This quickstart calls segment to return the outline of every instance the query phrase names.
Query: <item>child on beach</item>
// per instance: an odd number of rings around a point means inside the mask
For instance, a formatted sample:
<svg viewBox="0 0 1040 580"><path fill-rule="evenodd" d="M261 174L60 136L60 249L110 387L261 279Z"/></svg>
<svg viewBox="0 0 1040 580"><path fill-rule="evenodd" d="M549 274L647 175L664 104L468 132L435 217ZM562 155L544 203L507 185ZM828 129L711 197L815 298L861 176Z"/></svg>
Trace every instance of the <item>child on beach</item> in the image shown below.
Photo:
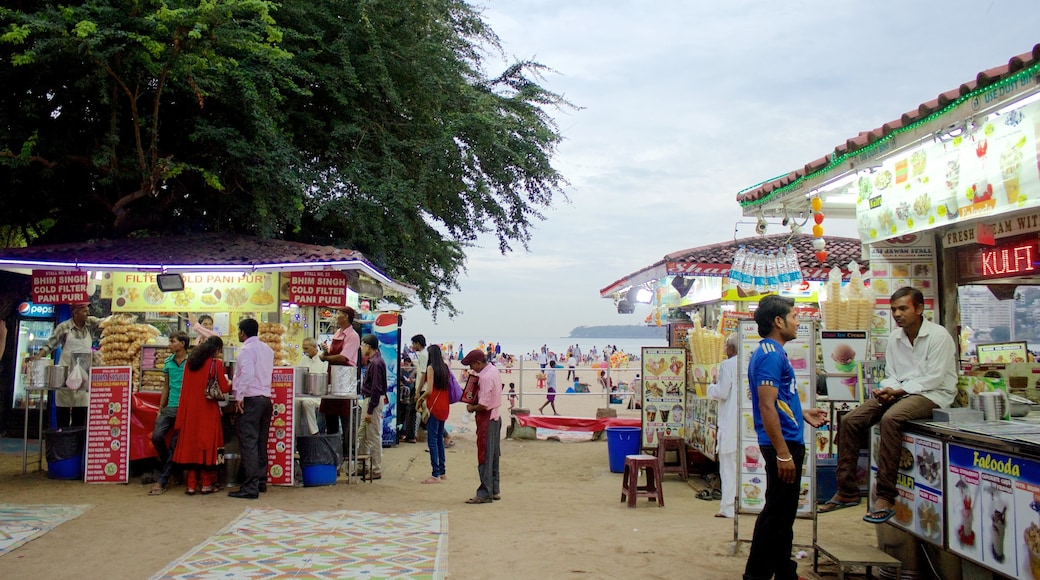
<svg viewBox="0 0 1040 580"><path fill-rule="evenodd" d="M508 398L509 404L509 408L514 409L517 401L517 396L515 390L515 383L510 382L509 385Z"/></svg>

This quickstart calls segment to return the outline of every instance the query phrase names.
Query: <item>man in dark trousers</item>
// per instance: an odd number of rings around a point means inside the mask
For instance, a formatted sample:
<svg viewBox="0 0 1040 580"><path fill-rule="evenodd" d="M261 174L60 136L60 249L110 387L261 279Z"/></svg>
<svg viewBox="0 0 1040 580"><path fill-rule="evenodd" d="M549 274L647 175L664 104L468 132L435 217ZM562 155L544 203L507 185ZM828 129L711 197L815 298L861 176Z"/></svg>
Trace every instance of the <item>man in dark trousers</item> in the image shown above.
<svg viewBox="0 0 1040 580"><path fill-rule="evenodd" d="M379 351L378 338L372 334L367 334L361 338L361 351L362 359L365 363L365 370L361 387L361 405L364 413L362 422L357 433L358 449L359 454L370 454L371 479L380 479L382 468L382 439L383 417L387 391L387 371L385 363ZM356 474L363 476L362 471Z"/></svg>
<svg viewBox="0 0 1040 580"><path fill-rule="evenodd" d="M237 430L244 473L244 480L238 490L229 492L230 498L257 499L260 492L266 492L268 457L267 449L268 435L272 414L271 392L274 357L272 349L257 338L259 327L258 321L244 318L239 324L238 338L242 345L236 359L236 367L232 385L236 409L241 415L237 423Z"/></svg>
<svg viewBox="0 0 1040 580"><path fill-rule="evenodd" d="M743 576L744 580L794 580L798 578L796 562L791 559L794 520L797 512L803 461L805 454L804 421L817 428L827 421L827 411L817 408L802 410L794 374L783 345L797 337L799 323L792 299L770 294L761 300L754 316L762 339L750 359L748 373L757 439L766 467L766 484L765 505L756 522L750 551Z"/></svg>

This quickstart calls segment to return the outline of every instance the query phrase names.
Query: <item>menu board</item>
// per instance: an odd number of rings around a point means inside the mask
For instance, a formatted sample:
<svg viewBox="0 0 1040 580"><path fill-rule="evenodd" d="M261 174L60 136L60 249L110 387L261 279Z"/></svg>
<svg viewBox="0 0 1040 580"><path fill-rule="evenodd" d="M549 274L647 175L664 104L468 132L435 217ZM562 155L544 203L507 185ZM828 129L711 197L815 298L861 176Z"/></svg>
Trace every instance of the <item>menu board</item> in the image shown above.
<svg viewBox="0 0 1040 580"><path fill-rule="evenodd" d="M294 387L294 369L290 367L276 367L273 372L272 381L272 417L268 437L268 481L273 485L293 485L294 428L295 396Z"/></svg>
<svg viewBox="0 0 1040 580"><path fill-rule="evenodd" d="M132 369L128 366L112 367L92 367L90 371L90 399L88 409L85 478L86 483L127 483L129 479L131 389Z"/></svg>
<svg viewBox="0 0 1040 580"><path fill-rule="evenodd" d="M1027 344L1024 340L1020 342L1016 342L981 344L977 345L977 355L979 364L1008 363L1015 362L1027 362Z"/></svg>
<svg viewBox="0 0 1040 580"><path fill-rule="evenodd" d="M641 448L657 448L660 436L684 436L686 389L686 348L676 348L642 347L641 358L643 388L642 417L642 435Z"/></svg>
<svg viewBox="0 0 1040 580"><path fill-rule="evenodd" d="M688 445L712 460L716 459L718 419L718 402L707 398L707 389L710 384L717 381L719 365L692 365L691 371L692 381L688 386L686 408L686 423L684 427L685 438Z"/></svg>
<svg viewBox="0 0 1040 580"><path fill-rule="evenodd" d="M951 134L884 159L880 168L868 174L862 173L852 188L858 193L857 210L857 225L861 240L881 240L981 217L999 214L1040 205L1040 175L1038 171L1038 134L1040 130L1040 103L1034 103L970 126L956 135Z"/></svg>
<svg viewBox="0 0 1040 580"><path fill-rule="evenodd" d="M155 273L115 272L112 276L112 312L240 312L263 313L277 311L278 275L274 273L253 272L247 273L220 272L183 274L185 289L177 292L163 292L158 288Z"/></svg>
<svg viewBox="0 0 1040 580"><path fill-rule="evenodd" d="M756 321L741 321L738 325L741 339L738 368L741 383L740 438L738 448L740 483L738 487L738 511L745 513L759 513L764 506L766 487L765 462L762 457L754 424L754 413L747 371L751 356L761 342ZM815 397L812 374L814 365L810 363L815 357L813 323L801 323L796 339L785 343L784 348L795 374L795 384L803 410L814 405ZM811 515L814 504L815 489L813 483L815 469L814 430L805 423L804 440L806 447L798 509L799 518Z"/></svg>
<svg viewBox="0 0 1040 580"><path fill-rule="evenodd" d="M1040 462L949 443L947 447L947 462L946 485L952 496L947 504L950 535L949 546L950 551L1009 577L1040 580Z"/></svg>
<svg viewBox="0 0 1040 580"><path fill-rule="evenodd" d="M943 479L943 447L939 440L904 432L898 463L897 482L897 496L894 508L895 514L890 523L931 543L939 546L943 545L944 524L943 501L944 490ZM878 456L880 452L880 431L877 425L871 429L871 455L870 490L876 489ZM876 499L871 492L870 501Z"/></svg>
<svg viewBox="0 0 1040 580"><path fill-rule="evenodd" d="M932 236L907 235L894 239L871 243L869 260L871 273L870 284L876 295L875 309L869 329L875 355L881 358L887 347L887 336L898 327L891 318L890 297L895 291L903 287L913 287L921 291L925 300L924 317L935 322L937 278L935 245Z"/></svg>

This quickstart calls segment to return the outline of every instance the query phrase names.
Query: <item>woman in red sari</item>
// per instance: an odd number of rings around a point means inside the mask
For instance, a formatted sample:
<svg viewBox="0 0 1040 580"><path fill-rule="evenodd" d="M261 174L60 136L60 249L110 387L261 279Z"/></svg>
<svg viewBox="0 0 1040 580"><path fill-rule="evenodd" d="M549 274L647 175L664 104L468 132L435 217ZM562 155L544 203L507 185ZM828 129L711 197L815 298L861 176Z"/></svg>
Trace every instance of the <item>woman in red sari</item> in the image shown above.
<svg viewBox="0 0 1040 580"><path fill-rule="evenodd" d="M186 495L207 494L216 491L218 449L224 444L220 407L217 401L205 398L205 390L210 377L216 376L222 392L226 393L231 390L225 374L223 365L216 355L222 351L223 343L219 337L210 337L191 351L185 364L180 403L175 425L178 435L178 444L174 452L173 461L185 467Z"/></svg>

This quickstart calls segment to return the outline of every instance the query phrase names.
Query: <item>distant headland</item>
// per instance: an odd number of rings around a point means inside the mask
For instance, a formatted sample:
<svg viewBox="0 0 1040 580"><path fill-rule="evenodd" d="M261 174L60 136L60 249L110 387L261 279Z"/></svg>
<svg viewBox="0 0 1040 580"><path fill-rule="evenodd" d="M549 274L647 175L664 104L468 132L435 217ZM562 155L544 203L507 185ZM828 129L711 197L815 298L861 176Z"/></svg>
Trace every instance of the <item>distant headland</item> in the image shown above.
<svg viewBox="0 0 1040 580"><path fill-rule="evenodd" d="M567 338L591 338L646 339L667 339L667 327L663 327L636 325L604 325L602 326L580 326L573 329Z"/></svg>

